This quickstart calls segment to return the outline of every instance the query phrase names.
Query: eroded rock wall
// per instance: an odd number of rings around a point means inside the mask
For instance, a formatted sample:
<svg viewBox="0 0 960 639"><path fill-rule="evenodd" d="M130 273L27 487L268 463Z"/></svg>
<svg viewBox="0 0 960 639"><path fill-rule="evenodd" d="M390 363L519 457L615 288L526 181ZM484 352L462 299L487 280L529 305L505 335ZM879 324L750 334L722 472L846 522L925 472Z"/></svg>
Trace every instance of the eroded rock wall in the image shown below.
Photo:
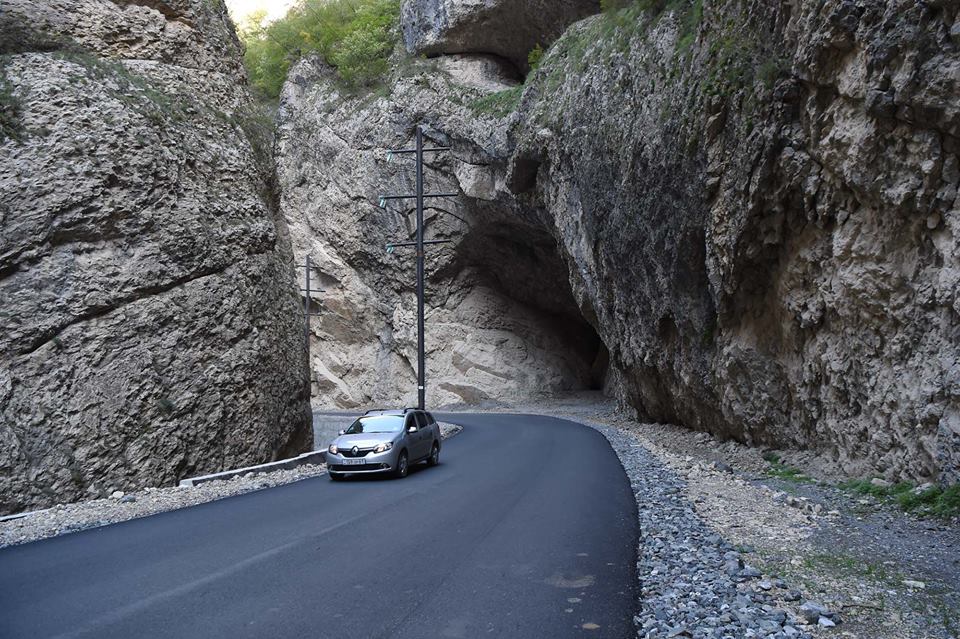
<svg viewBox="0 0 960 639"><path fill-rule="evenodd" d="M599 17L577 25L558 42L525 97L514 162L524 175L532 161L539 168L534 189L550 213L569 259L574 293L597 311L597 328L609 348L623 397L646 416L730 436L755 444L815 448L834 455L851 473L956 480L960 469L960 308L957 186L960 65L956 4L942 3L837 1L821 3L703 3L702 18L694 9L641 13L637 20Z"/></svg>
<svg viewBox="0 0 960 639"><path fill-rule="evenodd" d="M13 511L143 486L169 484L184 476L266 461L304 450L311 442L303 326L295 288L288 232L275 207L269 138L246 93L238 43L221 2L190 0L134 3L99 0L1 1L0 12L0 98L3 108L0 136L0 421L0 511Z"/></svg>
<svg viewBox="0 0 960 639"><path fill-rule="evenodd" d="M411 220L373 207L377 194L409 187L395 167L383 164L383 149L406 144L417 121L428 125L432 142L453 144L453 160L431 163L438 190L458 186L465 196L453 205L463 224L438 215L434 235L455 240L452 258L432 257L432 273L475 287L474 276L493 281L515 301L576 323L575 314L591 325L610 353L609 389L646 418L673 422L762 446L810 448L832 456L852 474L957 481L960 464L960 275L958 267L958 109L960 105L960 28L956 3L943 1L707 2L641 2L578 22L564 33L520 91L470 57L442 55L487 47L482 25L461 35L441 20L434 61L398 61L386 93L363 100L345 96L307 64L288 86L285 109L291 141L309 129L290 125L303 114L327 139L309 159L312 172L288 169L285 211L306 225L294 235L329 253L341 275L363 272L358 304L342 317L369 317L355 309L381 305L379 317L405 317L392 311L412 290L410 273L370 276L396 267L377 251ZM376 321L358 343L376 334L381 344L368 353L396 352L404 322ZM444 3L406 2L404 29L421 29L420 16ZM344 395L355 389L351 358L343 355L335 376ZM345 340L332 329L325 335L334 353ZM539 259L527 260L528 246L541 247ZM335 235L321 229L333 214ZM370 253L353 247L369 239ZM517 369L505 358L500 370Z"/></svg>
<svg viewBox="0 0 960 639"><path fill-rule="evenodd" d="M411 240L415 226L412 204L379 207L379 194L411 193L415 166L406 158L387 163L387 149L409 147L416 123L428 125L428 145L454 144L456 152L429 159L426 177L429 192L465 192L465 197L435 201L427 213L427 239L448 239L452 243L427 250L427 324L428 402L433 406L525 397L603 384L604 360L594 366L602 345L575 308L555 240L535 219L529 219L495 180L505 172L506 132L497 118L479 117L468 105L471 100L515 85L513 71L489 56L455 56L435 62L418 61L392 79L389 96L344 93L331 70L316 59L304 60L293 69L281 99L278 147L278 174L281 179L282 207L292 231L297 259L302 262L309 256L315 266L314 280L326 290L313 298L322 316L313 320L313 396L315 405L339 408L416 402L416 329L415 256L410 248L387 253L388 242ZM540 272L548 281L527 277L530 272Z"/></svg>

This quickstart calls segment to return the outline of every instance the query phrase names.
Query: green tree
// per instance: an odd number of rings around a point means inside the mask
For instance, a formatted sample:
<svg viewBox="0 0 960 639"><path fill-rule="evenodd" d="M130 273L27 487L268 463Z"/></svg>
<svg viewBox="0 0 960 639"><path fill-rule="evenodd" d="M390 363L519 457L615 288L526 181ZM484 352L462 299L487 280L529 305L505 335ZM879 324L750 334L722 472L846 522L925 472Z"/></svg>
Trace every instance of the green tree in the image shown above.
<svg viewBox="0 0 960 639"><path fill-rule="evenodd" d="M533 70L539 67L545 54L545 51L542 46L538 43L530 52L528 55L528 63L531 70Z"/></svg>
<svg viewBox="0 0 960 639"><path fill-rule="evenodd" d="M400 0L301 0L281 19L267 23L263 11L251 15L237 31L246 46L245 60L252 85L269 97L278 97L291 65L303 55L316 53L335 68L344 82L350 86L372 85L381 79L388 69L388 59L397 42Z"/></svg>

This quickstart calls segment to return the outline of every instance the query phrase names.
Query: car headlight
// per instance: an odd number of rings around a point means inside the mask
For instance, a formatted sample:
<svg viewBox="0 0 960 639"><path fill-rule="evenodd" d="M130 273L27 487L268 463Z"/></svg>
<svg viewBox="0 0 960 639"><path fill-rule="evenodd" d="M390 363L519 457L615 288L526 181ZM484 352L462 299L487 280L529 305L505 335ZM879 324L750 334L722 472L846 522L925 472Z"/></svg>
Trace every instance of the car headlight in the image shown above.
<svg viewBox="0 0 960 639"><path fill-rule="evenodd" d="M331 444L328 449L328 452L332 454L338 454L338 448L335 444Z"/></svg>
<svg viewBox="0 0 960 639"><path fill-rule="evenodd" d="M393 448L393 442L388 442L386 443L382 443L377 446L373 452L377 454L385 452Z"/></svg>

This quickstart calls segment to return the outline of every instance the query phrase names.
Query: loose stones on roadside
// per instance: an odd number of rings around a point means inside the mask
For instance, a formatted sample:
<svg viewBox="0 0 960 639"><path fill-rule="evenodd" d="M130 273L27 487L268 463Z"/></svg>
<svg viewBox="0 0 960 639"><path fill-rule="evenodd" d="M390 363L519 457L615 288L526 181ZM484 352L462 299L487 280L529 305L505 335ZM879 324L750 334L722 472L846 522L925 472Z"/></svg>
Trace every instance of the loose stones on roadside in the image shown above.
<svg viewBox="0 0 960 639"><path fill-rule="evenodd" d="M799 611L808 624L812 624L819 623L823 619L830 621L830 625L836 625L830 619L836 615L823 605L813 601L808 601L800 606Z"/></svg>
<svg viewBox="0 0 960 639"><path fill-rule="evenodd" d="M765 576L760 570L743 562L742 555L698 517L686 495L683 481L627 435L613 429L590 424L605 434L620 458L635 493L643 496L638 509L641 534L639 545L638 573L642 575L639 596L640 612L634 617L639 637L646 639L669 637L774 637L796 639L807 639L811 636L795 627L804 620L795 620L785 611L777 607L773 589L786 589L786 583L770 574L754 585L753 581Z"/></svg>

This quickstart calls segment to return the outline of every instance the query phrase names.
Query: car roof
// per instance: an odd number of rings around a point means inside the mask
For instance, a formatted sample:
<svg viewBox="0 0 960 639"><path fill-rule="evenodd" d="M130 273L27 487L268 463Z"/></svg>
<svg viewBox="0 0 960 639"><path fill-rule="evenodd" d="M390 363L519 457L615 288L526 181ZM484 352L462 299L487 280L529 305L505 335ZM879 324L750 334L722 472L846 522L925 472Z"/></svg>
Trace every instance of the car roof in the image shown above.
<svg viewBox="0 0 960 639"><path fill-rule="evenodd" d="M364 413L365 416L378 415L404 415L412 411L416 411L419 409L411 408L403 408L401 409L373 409L369 410Z"/></svg>

